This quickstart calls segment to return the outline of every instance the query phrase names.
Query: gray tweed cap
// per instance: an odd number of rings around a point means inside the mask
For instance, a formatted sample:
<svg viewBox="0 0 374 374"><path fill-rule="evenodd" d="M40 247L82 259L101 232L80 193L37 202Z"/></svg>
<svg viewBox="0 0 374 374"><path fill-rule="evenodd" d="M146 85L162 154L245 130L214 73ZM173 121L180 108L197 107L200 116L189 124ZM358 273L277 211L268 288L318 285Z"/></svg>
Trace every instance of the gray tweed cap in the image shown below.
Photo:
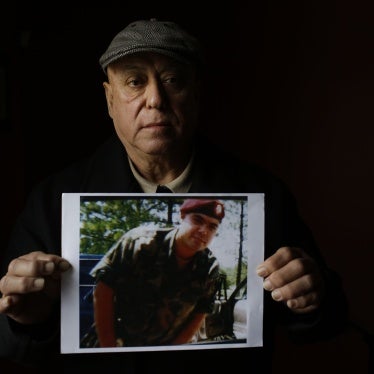
<svg viewBox="0 0 374 374"><path fill-rule="evenodd" d="M173 58L183 63L198 64L203 62L203 56L201 46L197 39L188 33L174 22L160 21L153 19L149 20L140 20L131 23L127 26L114 37L104 54L100 57L99 62L105 73L107 66L122 57L139 52L156 52Z"/></svg>

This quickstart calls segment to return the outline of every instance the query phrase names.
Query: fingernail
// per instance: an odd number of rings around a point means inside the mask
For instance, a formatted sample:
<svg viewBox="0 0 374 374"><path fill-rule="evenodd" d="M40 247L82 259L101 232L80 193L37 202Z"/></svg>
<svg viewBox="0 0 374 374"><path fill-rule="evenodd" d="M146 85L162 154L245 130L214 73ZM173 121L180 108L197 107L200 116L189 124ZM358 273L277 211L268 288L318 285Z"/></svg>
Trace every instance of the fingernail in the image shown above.
<svg viewBox="0 0 374 374"><path fill-rule="evenodd" d="M271 280L265 279L265 281L263 283L263 288L268 291L271 291L273 288L273 286L271 282L269 281Z"/></svg>
<svg viewBox="0 0 374 374"><path fill-rule="evenodd" d="M37 278L36 280L35 278L33 285L34 283L34 288L38 290L42 289L44 286L45 281L44 278Z"/></svg>
<svg viewBox="0 0 374 374"><path fill-rule="evenodd" d="M264 266L260 266L258 267L257 267L256 271L257 275L261 277L265 277L267 274L267 270Z"/></svg>
<svg viewBox="0 0 374 374"><path fill-rule="evenodd" d="M52 273L54 269L54 263L52 262L47 262L44 267L44 271L47 273Z"/></svg>
<svg viewBox="0 0 374 374"><path fill-rule="evenodd" d="M59 270L64 271L68 270L70 267L71 266L69 262L65 261L62 261L58 264Z"/></svg>
<svg viewBox="0 0 374 374"><path fill-rule="evenodd" d="M279 301L283 298L282 297L281 293L278 289L274 289L276 290L272 291L271 295L274 300Z"/></svg>

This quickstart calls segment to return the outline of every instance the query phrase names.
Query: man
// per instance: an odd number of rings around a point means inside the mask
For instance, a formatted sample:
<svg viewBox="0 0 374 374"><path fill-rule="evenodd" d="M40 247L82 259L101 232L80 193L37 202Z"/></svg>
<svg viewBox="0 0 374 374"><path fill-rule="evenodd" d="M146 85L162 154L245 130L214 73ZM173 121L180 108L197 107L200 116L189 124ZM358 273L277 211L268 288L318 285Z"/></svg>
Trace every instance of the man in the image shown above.
<svg viewBox="0 0 374 374"><path fill-rule="evenodd" d="M191 342L204 320L206 315L212 311L219 278L219 264L208 247L216 234L224 214L224 207L220 201L207 199L186 199L180 208L181 220L179 227L172 229L152 229L141 227L130 230L113 246L91 272L97 281L94 294L95 325L98 337L98 346L102 347L183 344Z"/></svg>
<svg viewBox="0 0 374 374"><path fill-rule="evenodd" d="M49 178L34 190L14 230L5 258L0 285L2 296L0 300L0 355L25 363L43 366L48 356L54 365L69 370L80 365L99 372L118 365L137 372L175 372L176 364L183 360L183 365L178 365L178 373L194 371L196 360L204 359L215 373L223 371L221 364L226 353L209 350L189 352L152 352L142 355L92 355L88 358L77 355L59 355L59 317L59 276L70 267L60 256L61 192L154 192L159 185L167 185L173 192L208 193L265 193L265 260L257 269L258 275L264 278L265 297L264 314L264 347L259 349L230 349L229 353L234 362L245 362L250 372L263 373L270 372L274 329L277 324L284 324L295 341L308 341L334 336L345 326L347 309L339 278L327 266L318 250L310 232L300 218L293 197L279 180L260 168L246 164L217 148L198 135L199 87L203 61L198 41L174 23L151 20L134 22L118 34L100 59L101 66L108 79L104 85L109 114L113 121L116 135L105 143L89 158Z"/></svg>

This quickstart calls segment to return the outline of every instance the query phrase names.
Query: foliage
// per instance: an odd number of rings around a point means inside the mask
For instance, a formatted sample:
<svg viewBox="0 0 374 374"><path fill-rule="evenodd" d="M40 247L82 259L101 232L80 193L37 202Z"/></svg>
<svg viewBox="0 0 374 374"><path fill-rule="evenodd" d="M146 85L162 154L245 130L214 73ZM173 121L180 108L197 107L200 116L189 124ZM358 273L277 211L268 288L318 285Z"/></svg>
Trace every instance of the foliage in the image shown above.
<svg viewBox="0 0 374 374"><path fill-rule="evenodd" d="M237 274L238 270L237 266L234 268L223 268L222 271L226 276L227 288L229 289L234 288L238 285L237 280ZM247 264L243 262L243 268L241 274L241 281L247 274Z"/></svg>
<svg viewBox="0 0 374 374"><path fill-rule="evenodd" d="M127 231L140 225L156 225L160 227L165 227L173 225L170 219L171 213L175 213L177 209L178 200L165 198L149 199L133 198L129 199L119 198L102 198L98 199L82 197L80 209L80 218L81 222L80 235L80 253L103 254Z"/></svg>

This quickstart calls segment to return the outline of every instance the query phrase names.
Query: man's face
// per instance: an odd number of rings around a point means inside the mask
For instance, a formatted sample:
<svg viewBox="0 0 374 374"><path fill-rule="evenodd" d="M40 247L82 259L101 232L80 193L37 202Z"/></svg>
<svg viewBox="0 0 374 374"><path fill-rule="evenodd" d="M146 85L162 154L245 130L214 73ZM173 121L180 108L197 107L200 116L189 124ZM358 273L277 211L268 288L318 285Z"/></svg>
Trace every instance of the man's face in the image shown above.
<svg viewBox="0 0 374 374"><path fill-rule="evenodd" d="M197 125L198 105L198 96L196 72L192 66L181 64L170 58L159 54L149 53L143 53L124 57L108 67L108 81L104 84L109 114L113 120L116 132L131 157L144 157L148 155L162 155L185 150L181 146L189 143Z"/></svg>
<svg viewBox="0 0 374 374"><path fill-rule="evenodd" d="M181 217L183 218L177 235L177 246L184 249L184 253L179 255L181 255L187 258L194 255L196 252L201 251L208 247L217 232L220 222L216 219L207 215L198 213L189 213Z"/></svg>

